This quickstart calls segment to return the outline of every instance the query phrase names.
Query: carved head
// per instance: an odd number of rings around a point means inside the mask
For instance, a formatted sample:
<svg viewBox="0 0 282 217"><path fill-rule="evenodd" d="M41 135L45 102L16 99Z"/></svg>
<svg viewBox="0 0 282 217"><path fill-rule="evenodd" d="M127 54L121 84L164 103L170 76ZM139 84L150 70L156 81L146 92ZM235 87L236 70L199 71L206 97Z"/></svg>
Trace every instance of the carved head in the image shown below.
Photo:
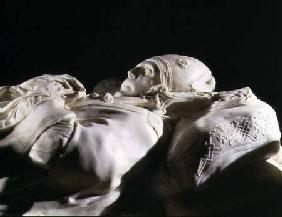
<svg viewBox="0 0 282 217"><path fill-rule="evenodd" d="M210 92L214 90L215 86L215 80L211 72L207 66L200 61L192 57L169 54L170 55L155 56L142 62L128 72L128 78L122 83L120 91L125 95L130 96L137 96L141 94L145 94L152 86L161 85L166 91L181 92L190 92L194 91L201 92Z"/></svg>

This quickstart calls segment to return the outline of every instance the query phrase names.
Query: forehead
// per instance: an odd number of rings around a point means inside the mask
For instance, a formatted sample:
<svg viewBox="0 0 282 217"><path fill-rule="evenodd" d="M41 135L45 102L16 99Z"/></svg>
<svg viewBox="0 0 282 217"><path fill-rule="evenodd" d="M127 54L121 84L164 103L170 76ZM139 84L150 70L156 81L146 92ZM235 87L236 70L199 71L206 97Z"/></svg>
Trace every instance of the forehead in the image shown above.
<svg viewBox="0 0 282 217"><path fill-rule="evenodd" d="M154 63L147 61L143 61L145 62L142 62L135 66L140 68L149 69L156 70L156 65Z"/></svg>

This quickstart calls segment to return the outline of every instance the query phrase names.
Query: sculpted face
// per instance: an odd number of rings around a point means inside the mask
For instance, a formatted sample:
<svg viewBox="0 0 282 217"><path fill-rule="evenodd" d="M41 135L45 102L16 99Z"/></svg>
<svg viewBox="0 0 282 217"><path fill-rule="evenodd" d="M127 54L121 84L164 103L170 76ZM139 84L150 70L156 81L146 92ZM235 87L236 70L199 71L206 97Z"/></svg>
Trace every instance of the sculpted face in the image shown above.
<svg viewBox="0 0 282 217"><path fill-rule="evenodd" d="M168 91L175 92L210 92L214 90L215 85L215 81L213 77L211 72L207 66L200 61L192 57L176 55L174 54L169 54L167 55L159 56L155 56L146 60L139 64L128 72L128 78L123 82L121 86L120 91L116 92L115 96L136 96L145 95L151 87L156 86L155 88L162 87Z"/></svg>
<svg viewBox="0 0 282 217"><path fill-rule="evenodd" d="M153 63L147 62L146 61L139 64L134 68L129 71L128 72L128 78L121 84L121 88L120 91L123 95L128 96L138 96L146 93L152 86L160 83L159 72L157 68Z"/></svg>

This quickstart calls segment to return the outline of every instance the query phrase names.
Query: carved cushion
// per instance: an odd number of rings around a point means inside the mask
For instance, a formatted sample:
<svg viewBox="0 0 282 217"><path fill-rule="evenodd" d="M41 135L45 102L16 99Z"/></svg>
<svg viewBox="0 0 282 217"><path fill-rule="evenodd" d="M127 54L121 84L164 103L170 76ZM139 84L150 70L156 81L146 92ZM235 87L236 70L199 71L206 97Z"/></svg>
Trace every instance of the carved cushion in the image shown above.
<svg viewBox="0 0 282 217"><path fill-rule="evenodd" d="M268 158L279 151L280 143L280 135L279 128L275 111L268 105L252 96L252 100L248 100L242 103L243 96L237 93L243 90L239 90L227 93L223 93L221 97L214 102L209 110L205 115L195 119L186 118L179 122L180 127L176 127L174 138L171 145L168 156L168 161L169 173L174 174L184 188L200 185L234 165L244 164ZM185 127L185 123L189 124Z"/></svg>

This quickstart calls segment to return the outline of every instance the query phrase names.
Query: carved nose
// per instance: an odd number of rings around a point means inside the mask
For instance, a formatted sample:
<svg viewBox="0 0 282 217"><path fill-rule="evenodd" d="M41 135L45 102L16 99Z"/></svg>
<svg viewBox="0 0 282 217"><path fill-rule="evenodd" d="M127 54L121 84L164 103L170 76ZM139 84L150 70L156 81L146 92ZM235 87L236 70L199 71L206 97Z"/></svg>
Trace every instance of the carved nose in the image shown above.
<svg viewBox="0 0 282 217"><path fill-rule="evenodd" d="M127 78L124 82L123 80L123 83L121 85L121 89L126 90L124 89L129 89L130 87L128 80Z"/></svg>

